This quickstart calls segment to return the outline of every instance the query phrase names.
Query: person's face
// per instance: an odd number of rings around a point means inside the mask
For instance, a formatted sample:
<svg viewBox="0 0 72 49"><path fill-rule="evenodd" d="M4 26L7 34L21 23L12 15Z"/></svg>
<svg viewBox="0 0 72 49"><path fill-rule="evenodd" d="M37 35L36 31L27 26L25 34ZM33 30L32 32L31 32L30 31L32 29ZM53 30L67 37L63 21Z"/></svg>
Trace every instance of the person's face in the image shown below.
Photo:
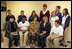
<svg viewBox="0 0 72 49"><path fill-rule="evenodd" d="M57 12L59 10L57 6L56 9Z"/></svg>
<svg viewBox="0 0 72 49"><path fill-rule="evenodd" d="M43 7L44 12L47 8L48 7Z"/></svg>
<svg viewBox="0 0 72 49"><path fill-rule="evenodd" d="M24 15L24 12L21 12L21 15Z"/></svg>
<svg viewBox="0 0 72 49"><path fill-rule="evenodd" d="M34 21L37 21L37 18L34 18Z"/></svg>
<svg viewBox="0 0 72 49"><path fill-rule="evenodd" d="M65 14L65 10L63 10L63 14Z"/></svg>
<svg viewBox="0 0 72 49"><path fill-rule="evenodd" d="M25 18L23 18L22 21L23 24L25 22Z"/></svg>
<svg viewBox="0 0 72 49"><path fill-rule="evenodd" d="M60 25L56 23L58 22L55 22L55 26L58 27Z"/></svg>
<svg viewBox="0 0 72 49"><path fill-rule="evenodd" d="M10 22L13 22L15 20L12 18L10 18Z"/></svg>
<svg viewBox="0 0 72 49"><path fill-rule="evenodd" d="M49 21L47 19L43 21L46 23Z"/></svg>
<svg viewBox="0 0 72 49"><path fill-rule="evenodd" d="M9 11L8 14L11 14L11 11Z"/></svg>
<svg viewBox="0 0 72 49"><path fill-rule="evenodd" d="M37 12L33 12L33 15L37 14L35 13Z"/></svg>

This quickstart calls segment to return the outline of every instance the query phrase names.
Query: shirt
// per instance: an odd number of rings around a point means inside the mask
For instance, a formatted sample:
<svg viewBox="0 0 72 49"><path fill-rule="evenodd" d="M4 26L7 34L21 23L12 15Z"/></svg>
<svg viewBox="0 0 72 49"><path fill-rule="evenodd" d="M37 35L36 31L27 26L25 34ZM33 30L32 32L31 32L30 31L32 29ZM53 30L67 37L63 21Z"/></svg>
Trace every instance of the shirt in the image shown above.
<svg viewBox="0 0 72 49"><path fill-rule="evenodd" d="M51 33L57 34L58 35L62 35L63 37L63 28L60 24L57 28L55 25L51 28Z"/></svg>
<svg viewBox="0 0 72 49"><path fill-rule="evenodd" d="M58 16L54 16L56 17L51 17L51 22L50 20L51 26L55 25L55 20L58 20L59 19Z"/></svg>
<svg viewBox="0 0 72 49"><path fill-rule="evenodd" d="M24 21L26 22L24 23L21 22L23 21L19 22L19 28L20 26L22 30L25 30L29 27L27 26L31 26L30 25L28 21Z"/></svg>

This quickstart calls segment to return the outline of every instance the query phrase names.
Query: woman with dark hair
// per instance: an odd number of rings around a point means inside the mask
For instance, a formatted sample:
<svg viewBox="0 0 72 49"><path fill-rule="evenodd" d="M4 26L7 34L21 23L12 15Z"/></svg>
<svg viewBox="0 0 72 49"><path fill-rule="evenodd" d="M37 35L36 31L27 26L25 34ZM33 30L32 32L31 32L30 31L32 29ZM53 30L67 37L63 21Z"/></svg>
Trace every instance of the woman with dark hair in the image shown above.
<svg viewBox="0 0 72 49"><path fill-rule="evenodd" d="M31 16L29 18L29 22L32 22L34 17L37 17L37 21L40 22L40 19L34 10L33 9Z"/></svg>
<svg viewBox="0 0 72 49"><path fill-rule="evenodd" d="M14 44L16 46L18 46L19 36L19 32L18 34L19 31L17 25L13 16L10 16L9 19L10 20L6 22L6 29L5 38L6 36L9 40L9 48L13 47L12 46L13 39L15 41Z"/></svg>
<svg viewBox="0 0 72 49"><path fill-rule="evenodd" d="M68 30L69 24L70 23L70 15L69 16L68 9L66 8L63 9L62 25L64 29L65 34L66 34L66 30ZM66 36L66 35L65 36ZM65 37L66 38L66 37Z"/></svg>

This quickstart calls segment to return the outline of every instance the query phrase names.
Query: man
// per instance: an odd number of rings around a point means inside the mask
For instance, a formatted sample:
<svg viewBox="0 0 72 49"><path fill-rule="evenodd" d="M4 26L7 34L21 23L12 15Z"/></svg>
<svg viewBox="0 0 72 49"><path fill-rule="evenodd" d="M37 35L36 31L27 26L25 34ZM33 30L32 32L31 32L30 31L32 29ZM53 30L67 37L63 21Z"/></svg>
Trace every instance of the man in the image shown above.
<svg viewBox="0 0 72 49"><path fill-rule="evenodd" d="M59 24L61 24L60 20L56 20L55 23L55 27L54 25L51 29L50 35L46 38L46 44L47 48L59 48L59 41L63 39L63 27Z"/></svg>
<svg viewBox="0 0 72 49"><path fill-rule="evenodd" d="M43 9L40 13L40 21L42 21L44 16L47 16L48 17L48 21L49 23L50 14L48 9L47 11L47 5L45 3L43 6Z"/></svg>
<svg viewBox="0 0 72 49"><path fill-rule="evenodd" d="M12 16L13 16L15 20L15 16L11 14L11 10L7 10L8 15L6 17L6 22L9 21L9 17Z"/></svg>
<svg viewBox="0 0 72 49"><path fill-rule="evenodd" d="M15 41L14 44L16 46L18 46L19 36L19 35L18 31L19 33L18 28L13 16L10 16L9 21L6 22L6 29L5 38L6 36L9 40L9 48L13 47L12 46L13 39Z"/></svg>
<svg viewBox="0 0 72 49"><path fill-rule="evenodd" d="M60 21L62 22L62 15L60 11L60 6L56 6L56 10L57 16L58 16Z"/></svg>
<svg viewBox="0 0 72 49"><path fill-rule="evenodd" d="M25 20L27 20L26 16L24 15L24 11L22 10L20 15L18 17L18 22L17 20L18 23L22 21L22 17L25 17Z"/></svg>
<svg viewBox="0 0 72 49"><path fill-rule="evenodd" d="M21 42L21 46L26 46L26 44L28 37L28 32L29 34L28 30L30 29L29 25L30 26L28 21L24 21L26 20L25 17L22 17L22 21L20 22L19 23L20 36L20 42L21 40L20 44ZM24 35L24 36L23 37L23 35Z"/></svg>

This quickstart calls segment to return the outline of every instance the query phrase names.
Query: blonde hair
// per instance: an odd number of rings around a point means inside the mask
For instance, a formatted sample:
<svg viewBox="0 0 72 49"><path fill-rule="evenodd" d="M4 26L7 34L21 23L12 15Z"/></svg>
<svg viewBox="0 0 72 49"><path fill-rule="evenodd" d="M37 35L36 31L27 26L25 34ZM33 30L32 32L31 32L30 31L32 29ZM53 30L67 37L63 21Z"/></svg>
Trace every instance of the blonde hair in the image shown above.
<svg viewBox="0 0 72 49"><path fill-rule="evenodd" d="M47 19L48 21L48 17L46 16L44 16L43 19L44 23Z"/></svg>

